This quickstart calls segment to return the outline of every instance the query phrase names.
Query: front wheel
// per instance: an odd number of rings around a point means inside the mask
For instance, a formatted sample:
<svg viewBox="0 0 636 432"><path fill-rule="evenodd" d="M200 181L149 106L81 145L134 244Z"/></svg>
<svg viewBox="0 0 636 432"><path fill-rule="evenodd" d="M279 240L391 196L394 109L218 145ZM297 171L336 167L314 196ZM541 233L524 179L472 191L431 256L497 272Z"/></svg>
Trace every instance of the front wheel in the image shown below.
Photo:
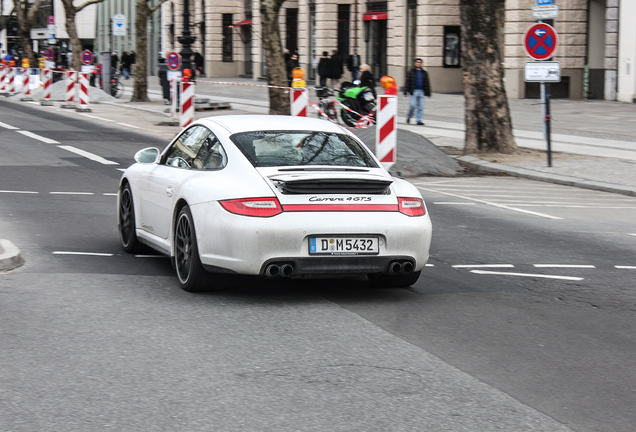
<svg viewBox="0 0 636 432"><path fill-rule="evenodd" d="M421 271L417 271L406 274L398 274L394 275L384 274L368 274L367 276L374 286L385 288L406 288L416 283L420 276Z"/></svg>
<svg viewBox="0 0 636 432"><path fill-rule="evenodd" d="M174 259L177 276L182 289L188 292L200 292L209 288L210 276L205 270L202 265L199 257L196 234L192 215L187 205L180 212L176 222L174 237L174 245L175 255Z"/></svg>

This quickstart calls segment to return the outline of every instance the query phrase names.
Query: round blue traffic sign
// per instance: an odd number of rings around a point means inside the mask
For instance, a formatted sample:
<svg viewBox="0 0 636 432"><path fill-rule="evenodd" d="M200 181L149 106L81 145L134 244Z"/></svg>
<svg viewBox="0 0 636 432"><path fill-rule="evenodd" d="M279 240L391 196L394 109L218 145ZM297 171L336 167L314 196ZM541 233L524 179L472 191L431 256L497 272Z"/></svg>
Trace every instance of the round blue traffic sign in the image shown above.
<svg viewBox="0 0 636 432"><path fill-rule="evenodd" d="M94 62L94 57L92 52L88 50L84 50L81 54L81 62L85 65L90 65Z"/></svg>
<svg viewBox="0 0 636 432"><path fill-rule="evenodd" d="M178 53L174 52L169 52L166 59L167 66L168 64L169 69L173 70L177 70L180 69L181 65L181 57Z"/></svg>
<svg viewBox="0 0 636 432"><path fill-rule="evenodd" d="M538 23L529 27L524 34L523 45L526 52L529 56L536 60L546 60L553 56L557 49L559 41L557 31L551 26L544 23Z"/></svg>

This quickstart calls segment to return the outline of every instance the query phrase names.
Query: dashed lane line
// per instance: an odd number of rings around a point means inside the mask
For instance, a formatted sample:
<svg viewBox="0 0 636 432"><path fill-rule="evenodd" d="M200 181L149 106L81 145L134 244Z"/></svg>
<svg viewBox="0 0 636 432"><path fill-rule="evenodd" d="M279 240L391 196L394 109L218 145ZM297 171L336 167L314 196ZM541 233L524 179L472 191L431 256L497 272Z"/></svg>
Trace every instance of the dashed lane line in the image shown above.
<svg viewBox="0 0 636 432"><path fill-rule="evenodd" d="M19 194L37 194L40 192L32 191L20 191L4 190L0 190L0 193Z"/></svg>
<svg viewBox="0 0 636 432"><path fill-rule="evenodd" d="M106 165L119 165L119 163L112 161L106 159L102 157L86 151L77 148L72 146L66 145L58 145L57 147L71 152L87 158L96 162Z"/></svg>
<svg viewBox="0 0 636 432"><path fill-rule="evenodd" d="M504 272L500 272L484 270L470 270L471 273L486 275L516 276L520 277L524 277L541 278L563 280L580 281L585 278L580 277L562 276L554 275L534 274L522 273Z"/></svg>
<svg viewBox="0 0 636 432"><path fill-rule="evenodd" d="M474 264L466 265L462 264L460 265L452 265L453 268L514 268L514 264Z"/></svg>
<svg viewBox="0 0 636 432"><path fill-rule="evenodd" d="M5 123L0 122L0 127L2 127L11 130L15 130L20 129L11 125L9 125Z"/></svg>
<svg viewBox="0 0 636 432"><path fill-rule="evenodd" d="M597 268L593 265L580 265L560 264L533 264L534 267L539 268Z"/></svg>
<svg viewBox="0 0 636 432"><path fill-rule="evenodd" d="M141 129L140 127L133 125L132 125L125 123L117 122L116 124L123 126L137 129Z"/></svg>
<svg viewBox="0 0 636 432"><path fill-rule="evenodd" d="M615 268L620 269L625 269L636 270L636 266L620 266L616 265Z"/></svg>
<svg viewBox="0 0 636 432"><path fill-rule="evenodd" d="M476 203L468 202L433 202L433 204L438 205L476 205Z"/></svg>
<svg viewBox="0 0 636 432"><path fill-rule="evenodd" d="M469 200L485 204L491 206L504 209L518 212L532 215L549 219L556 220L562 220L563 218L545 214L522 209L517 208L493 202L465 196L449 193L441 191L420 186L422 183L418 184L419 189L454 197L462 199Z"/></svg>
<svg viewBox="0 0 636 432"><path fill-rule="evenodd" d="M58 255L71 255L92 256L111 257L114 255L111 253L100 253L88 252L66 251L55 251L51 254Z"/></svg>
<svg viewBox="0 0 636 432"><path fill-rule="evenodd" d="M92 115L84 113L78 113L81 115L89 118L96 119L101 121L110 122L115 122L115 120L107 119Z"/></svg>
<svg viewBox="0 0 636 432"><path fill-rule="evenodd" d="M51 191L53 192L49 192L49 194L54 195L94 195L94 193L90 192L78 192L58 191Z"/></svg>
<svg viewBox="0 0 636 432"><path fill-rule="evenodd" d="M58 141L47 138L34 133L29 131L19 130L17 130L17 132L24 135L34 139L38 140L47 144L60 144Z"/></svg>

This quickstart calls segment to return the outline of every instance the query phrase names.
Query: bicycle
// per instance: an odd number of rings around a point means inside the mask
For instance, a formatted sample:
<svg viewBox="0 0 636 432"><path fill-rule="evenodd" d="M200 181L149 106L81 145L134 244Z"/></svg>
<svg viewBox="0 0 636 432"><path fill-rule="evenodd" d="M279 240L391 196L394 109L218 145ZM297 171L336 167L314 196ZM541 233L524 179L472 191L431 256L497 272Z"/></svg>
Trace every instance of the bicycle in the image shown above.
<svg viewBox="0 0 636 432"><path fill-rule="evenodd" d="M317 97L319 98L318 106L321 111L329 117L332 121L337 121L337 113L335 103L334 101L328 98L333 95L332 91L327 87L316 87L315 89ZM317 114L320 119L324 116L319 111Z"/></svg>
<svg viewBox="0 0 636 432"><path fill-rule="evenodd" d="M119 80L120 75L117 71L113 71L111 76L110 83L105 90L107 93L116 98L120 98L124 94L125 88L123 84Z"/></svg>

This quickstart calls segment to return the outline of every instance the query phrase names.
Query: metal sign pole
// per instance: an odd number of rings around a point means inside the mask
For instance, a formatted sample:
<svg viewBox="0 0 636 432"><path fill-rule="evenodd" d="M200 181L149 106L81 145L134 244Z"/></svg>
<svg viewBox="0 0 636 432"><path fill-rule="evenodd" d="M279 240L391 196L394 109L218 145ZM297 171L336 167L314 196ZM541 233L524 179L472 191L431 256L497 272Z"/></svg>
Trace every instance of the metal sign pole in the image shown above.
<svg viewBox="0 0 636 432"><path fill-rule="evenodd" d="M545 113L544 122L546 134L547 150L547 166L552 167L551 141L551 135L550 122L551 118L550 109L550 102L549 85L542 81L541 86L543 91L545 95Z"/></svg>

